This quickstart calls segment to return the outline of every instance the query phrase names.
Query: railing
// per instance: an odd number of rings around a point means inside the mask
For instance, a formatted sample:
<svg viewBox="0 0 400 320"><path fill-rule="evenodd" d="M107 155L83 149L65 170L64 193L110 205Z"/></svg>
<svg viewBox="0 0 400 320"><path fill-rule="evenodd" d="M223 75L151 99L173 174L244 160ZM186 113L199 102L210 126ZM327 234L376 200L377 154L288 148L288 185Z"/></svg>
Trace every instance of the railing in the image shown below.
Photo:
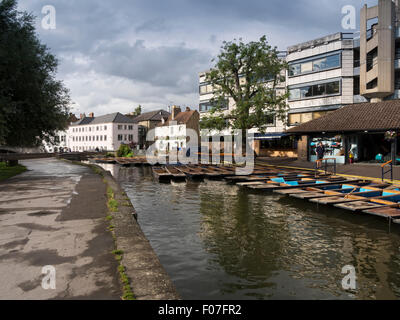
<svg viewBox="0 0 400 320"><path fill-rule="evenodd" d="M391 181L393 181L393 161L391 160L387 162L381 166L382 176L382 181L384 181L385 175L388 173L390 173L391 177ZM390 170L389 168L386 172L385 169L388 165L390 165Z"/></svg>
<svg viewBox="0 0 400 320"><path fill-rule="evenodd" d="M325 175L328 174L328 168L331 167L333 168L333 174L336 175L337 171L337 159L335 158L328 158L324 159L316 160L316 166L315 168L316 172L323 167L325 172ZM333 160L333 163L329 163L330 160ZM325 164L322 166L323 162ZM321 164L321 166L317 165L320 164Z"/></svg>

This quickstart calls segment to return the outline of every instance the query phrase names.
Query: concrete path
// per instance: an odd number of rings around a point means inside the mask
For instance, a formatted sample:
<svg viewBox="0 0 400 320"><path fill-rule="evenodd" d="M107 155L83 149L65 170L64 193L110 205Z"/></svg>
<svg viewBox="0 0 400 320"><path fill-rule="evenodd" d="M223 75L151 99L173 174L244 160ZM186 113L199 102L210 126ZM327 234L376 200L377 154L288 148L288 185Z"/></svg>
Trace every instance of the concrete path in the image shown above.
<svg viewBox="0 0 400 320"><path fill-rule="evenodd" d="M121 291L117 271L117 263L112 252L114 245L111 234L106 230L107 226L106 187L101 178L90 169L79 165L74 165L55 159L42 159L22 162L30 171L0 183L0 299L120 299ZM43 278L48 285L49 273L42 275L42 267L52 265L56 272L55 280L56 288L45 290L42 286Z"/></svg>

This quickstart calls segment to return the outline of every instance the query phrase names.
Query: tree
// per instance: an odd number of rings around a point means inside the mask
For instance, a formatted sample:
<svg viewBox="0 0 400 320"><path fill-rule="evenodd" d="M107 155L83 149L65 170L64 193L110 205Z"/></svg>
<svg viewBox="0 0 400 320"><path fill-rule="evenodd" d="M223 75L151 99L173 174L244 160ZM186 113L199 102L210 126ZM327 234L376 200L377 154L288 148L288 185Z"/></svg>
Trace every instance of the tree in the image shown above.
<svg viewBox="0 0 400 320"><path fill-rule="evenodd" d="M46 45L42 44L35 33L34 18L30 13L16 11L17 4L16 0L2 0L0 4L0 145L19 146L34 146L40 144L42 140L55 135L55 131L65 129L68 124L70 99L68 90L64 86L62 82L56 79L58 61L50 52Z"/></svg>
<svg viewBox="0 0 400 320"><path fill-rule="evenodd" d="M200 125L202 129L215 129L219 131L229 128L242 130L243 142L243 148L246 142L246 130L257 128L263 133L273 116L285 122L287 107L287 101L288 94L285 88L283 93L277 93L277 87L285 81L285 73L288 63L279 57L279 53L276 48L272 48L268 43L264 35L258 42L243 43L241 39L223 43L215 65L206 75L206 81L213 86L214 96L211 100L213 107L209 115L203 118ZM234 99L234 107L227 112L228 98Z"/></svg>
<svg viewBox="0 0 400 320"><path fill-rule="evenodd" d="M138 116L141 115L142 111L142 108L140 104L135 110L133 114L134 116Z"/></svg>

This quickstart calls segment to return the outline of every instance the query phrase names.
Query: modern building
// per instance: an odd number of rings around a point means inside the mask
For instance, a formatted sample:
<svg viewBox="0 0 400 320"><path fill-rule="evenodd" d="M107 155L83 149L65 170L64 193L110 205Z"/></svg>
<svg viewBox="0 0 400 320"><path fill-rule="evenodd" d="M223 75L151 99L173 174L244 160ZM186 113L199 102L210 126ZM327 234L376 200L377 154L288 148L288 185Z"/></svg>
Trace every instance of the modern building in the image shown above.
<svg viewBox="0 0 400 320"><path fill-rule="evenodd" d="M298 134L296 146L299 145L297 157L314 161L316 142L322 141L329 148L329 156L336 157L339 162L349 161L350 150L343 150L345 145L350 147L355 146L360 150L372 143L379 143L385 138L381 127L378 133L371 128L364 130L363 135L374 131L373 136L367 139L359 134L346 135L346 142L340 126L328 135L326 129L319 132L312 131L309 135L299 136L306 131L302 125L329 115L337 110L362 103L364 111L371 115L376 107L375 102L395 100L400 99L400 13L399 0L379 0L377 5L372 7L363 6L360 15L360 31L355 33L337 33L288 47L286 57L289 67L286 76L286 87L289 93L288 104L289 108L286 125L277 122L268 130L267 135L275 134L275 139L265 136L261 146L267 149L262 152L255 152L261 155L287 155L287 153L275 152L283 141L290 141L285 134ZM203 116L212 106L206 102L212 99L212 87L205 82L206 73L201 73L200 78L200 111ZM385 123L389 109L383 108L382 113L375 112L375 117ZM369 161L372 156L367 156L370 151L361 151L358 161ZM391 104L391 111L398 105ZM371 108L372 112L367 112L365 108ZM389 130L391 125L383 125Z"/></svg>
<svg viewBox="0 0 400 320"><path fill-rule="evenodd" d="M199 123L200 116L198 110L192 110L189 108L182 112L180 107L174 106L173 105L171 114L166 121L164 121L155 128L155 138L156 150L167 153L171 151L182 151L187 149L190 135L188 132L189 129L194 130L198 138L200 134ZM197 140L195 144L199 145L199 140Z"/></svg>
<svg viewBox="0 0 400 320"><path fill-rule="evenodd" d="M392 141L388 148L385 136L386 131L400 131L390 119L400 110L398 101L387 104L381 102L399 99L400 79L400 9L397 1L379 0L377 5L369 8L366 4L362 9L360 16L360 36L340 33L288 48L288 59L290 67L288 75L288 83L290 95L289 101L290 109L288 117L289 133L303 135L299 140L299 158L316 161L315 148L317 143L321 142L328 148L328 157L335 158L340 163L348 163L351 159L357 161L373 161L377 158L391 158L395 160L398 150L396 141ZM325 120L314 121L328 113L341 108L345 109L325 117L337 126L321 127ZM352 134L340 124L343 120L335 118L344 116L354 128ZM357 125L355 111L359 112L360 119L367 119L364 126ZM381 123L378 129L374 123ZM325 59L321 69L321 59ZM363 103L358 107L354 104Z"/></svg>
<svg viewBox="0 0 400 320"><path fill-rule="evenodd" d="M68 138L67 144L72 152L95 151L95 150L106 151L116 151L123 144L134 146L138 144L138 124L128 117L120 113L115 113L97 117L96 118L92 112L88 117L82 116L80 120L72 124L71 125L68 130Z"/></svg>

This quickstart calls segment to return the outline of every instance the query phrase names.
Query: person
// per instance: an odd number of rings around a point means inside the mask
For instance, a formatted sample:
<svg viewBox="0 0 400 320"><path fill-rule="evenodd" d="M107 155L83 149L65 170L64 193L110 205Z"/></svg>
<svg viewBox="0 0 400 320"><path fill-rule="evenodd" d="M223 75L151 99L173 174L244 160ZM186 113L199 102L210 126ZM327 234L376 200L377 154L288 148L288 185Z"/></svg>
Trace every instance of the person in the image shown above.
<svg viewBox="0 0 400 320"><path fill-rule="evenodd" d="M325 150L324 146L323 145L321 141L316 148L317 162L317 168L320 168L322 165L322 159L324 158Z"/></svg>

